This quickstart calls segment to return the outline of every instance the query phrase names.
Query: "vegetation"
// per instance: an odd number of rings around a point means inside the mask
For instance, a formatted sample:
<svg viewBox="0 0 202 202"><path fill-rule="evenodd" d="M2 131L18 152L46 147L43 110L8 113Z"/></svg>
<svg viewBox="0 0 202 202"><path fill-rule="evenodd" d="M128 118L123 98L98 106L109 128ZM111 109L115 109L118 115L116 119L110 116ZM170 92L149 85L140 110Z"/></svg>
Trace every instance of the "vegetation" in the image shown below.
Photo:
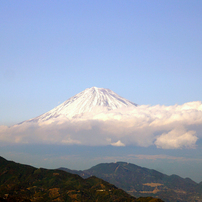
<svg viewBox="0 0 202 202"><path fill-rule="evenodd" d="M167 202L183 202L198 201L202 201L202 183L197 184L197 183L188 178L182 178L176 175L169 176L154 170L141 167L133 164L122 162L115 163L105 163L99 164L87 170L81 171L74 171L68 170L68 172L76 173L85 178L87 178L90 176L95 176L115 185L117 187L122 189L133 196L138 197L148 197L150 196L160 198ZM149 198L144 198L145 201ZM64 168L60 168L64 170ZM140 199L143 200L143 198Z"/></svg>
<svg viewBox="0 0 202 202"><path fill-rule="evenodd" d="M91 202L96 201L107 201L128 202L135 201L133 202L151 201L149 202L158 201L162 201L152 198L143 198L137 199L128 194L122 190L107 182L98 178L93 176L86 179L81 178L80 176L75 174L71 174L61 170L51 170L40 168L39 169L26 165L24 165L10 161L0 157L0 201L12 202L16 201L21 202L29 202L34 201L38 202L67 201L87 201Z"/></svg>

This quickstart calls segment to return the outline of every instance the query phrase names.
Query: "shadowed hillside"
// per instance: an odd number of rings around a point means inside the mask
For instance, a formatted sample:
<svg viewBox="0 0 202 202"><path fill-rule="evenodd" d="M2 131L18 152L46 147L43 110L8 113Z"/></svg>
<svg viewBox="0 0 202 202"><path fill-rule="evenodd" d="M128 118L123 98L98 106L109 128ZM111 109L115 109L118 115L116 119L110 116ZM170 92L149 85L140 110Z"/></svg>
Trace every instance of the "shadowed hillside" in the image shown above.
<svg viewBox="0 0 202 202"><path fill-rule="evenodd" d="M131 196L122 190L117 188L113 185L98 178L93 176L86 179L81 178L80 176L75 174L71 174L61 170L50 170L41 168L39 169L26 165L24 165L10 161L0 157L0 201L14 202L15 201L24 202L35 201L39 202L58 201L124 201L122 202L128 201L128 202L132 201L136 202L147 201L161 201L160 199L146 198L141 198L137 199Z"/></svg>
<svg viewBox="0 0 202 202"><path fill-rule="evenodd" d="M87 178L91 176L95 176L109 182L122 189L133 196L138 197L143 196L141 197L151 196L160 198L168 202L175 202L179 201L183 202L198 201L202 201L202 183L198 184L190 179L188 178L182 178L176 175L169 176L159 172L155 170L144 168L133 164L122 162L115 163L105 163L99 164L87 170L81 171L69 170L68 168L67 171L69 172L78 174L84 178ZM66 170L66 169L62 168L60 169Z"/></svg>

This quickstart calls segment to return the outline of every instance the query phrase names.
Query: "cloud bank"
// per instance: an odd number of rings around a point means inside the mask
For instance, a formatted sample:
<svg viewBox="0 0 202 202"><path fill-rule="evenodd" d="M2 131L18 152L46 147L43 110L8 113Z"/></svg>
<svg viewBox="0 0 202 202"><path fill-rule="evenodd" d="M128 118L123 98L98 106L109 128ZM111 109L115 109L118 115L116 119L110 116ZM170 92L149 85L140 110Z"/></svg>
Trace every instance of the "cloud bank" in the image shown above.
<svg viewBox="0 0 202 202"><path fill-rule="evenodd" d="M117 110L113 110L107 113L106 112L95 114L85 114L78 119L68 119L60 117L51 121L36 123L28 122L10 127L4 126L0 126L0 140L1 144L33 144L37 143L44 144L59 144L70 145L74 144L81 145L90 145L94 146L99 145L110 145L117 146L136 145L146 147L154 145L159 148L166 149L194 148L198 139L202 137L201 128L202 130L202 104L200 101L184 103L183 105L163 106L158 105L154 106L142 105L135 108L126 108Z"/></svg>

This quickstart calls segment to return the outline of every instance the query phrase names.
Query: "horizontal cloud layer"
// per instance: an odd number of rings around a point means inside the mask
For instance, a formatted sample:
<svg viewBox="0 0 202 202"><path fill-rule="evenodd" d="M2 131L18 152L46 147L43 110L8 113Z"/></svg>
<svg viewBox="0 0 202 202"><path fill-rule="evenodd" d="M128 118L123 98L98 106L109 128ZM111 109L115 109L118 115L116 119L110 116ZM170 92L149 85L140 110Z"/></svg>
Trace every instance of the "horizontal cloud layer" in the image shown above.
<svg viewBox="0 0 202 202"><path fill-rule="evenodd" d="M56 119L37 123L28 122L10 127L4 126L0 126L0 139L1 143L18 143L31 144L35 143L52 144L60 144L101 145L111 145L115 146L136 145L146 147L151 145L155 145L159 148L167 149L188 148L194 148L196 143L197 139L201 138L202 120L202 103L198 101L196 102L190 102L182 105L166 106L159 106L161 105L152 106L142 105L135 108L124 108L101 113L93 114L93 112L80 116L79 118L70 120L63 117L60 117Z"/></svg>

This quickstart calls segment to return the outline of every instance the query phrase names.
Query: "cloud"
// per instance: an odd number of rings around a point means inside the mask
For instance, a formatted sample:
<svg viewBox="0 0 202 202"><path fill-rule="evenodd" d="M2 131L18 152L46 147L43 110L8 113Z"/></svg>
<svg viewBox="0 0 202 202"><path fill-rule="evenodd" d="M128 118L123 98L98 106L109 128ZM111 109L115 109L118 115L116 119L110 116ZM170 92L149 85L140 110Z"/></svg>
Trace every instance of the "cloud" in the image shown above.
<svg viewBox="0 0 202 202"><path fill-rule="evenodd" d="M123 144L120 140L115 143L111 143L112 146L125 146L125 144Z"/></svg>
<svg viewBox="0 0 202 202"><path fill-rule="evenodd" d="M195 144L198 138L195 135L196 132L194 131L185 131L185 129L183 128L181 129L174 129L167 133L164 133L158 137L157 138L155 142L155 144L158 148L169 149L176 149L184 147L190 148L194 148L195 146Z"/></svg>
<svg viewBox="0 0 202 202"><path fill-rule="evenodd" d="M123 146L132 145L147 147L151 145L155 145L159 148L165 149L194 148L198 139L200 139L202 135L202 103L198 101L196 102L190 102L182 105L166 106L162 106L158 105L154 106L143 105L133 108L125 108L116 110L112 110L107 113L105 112L83 114L83 115L76 119L68 119L59 117L53 121L36 123L28 122L10 127L4 126L0 126L0 140L1 144L33 144L37 143L44 144L58 144L73 145L71 144L98 146L103 145Z"/></svg>

